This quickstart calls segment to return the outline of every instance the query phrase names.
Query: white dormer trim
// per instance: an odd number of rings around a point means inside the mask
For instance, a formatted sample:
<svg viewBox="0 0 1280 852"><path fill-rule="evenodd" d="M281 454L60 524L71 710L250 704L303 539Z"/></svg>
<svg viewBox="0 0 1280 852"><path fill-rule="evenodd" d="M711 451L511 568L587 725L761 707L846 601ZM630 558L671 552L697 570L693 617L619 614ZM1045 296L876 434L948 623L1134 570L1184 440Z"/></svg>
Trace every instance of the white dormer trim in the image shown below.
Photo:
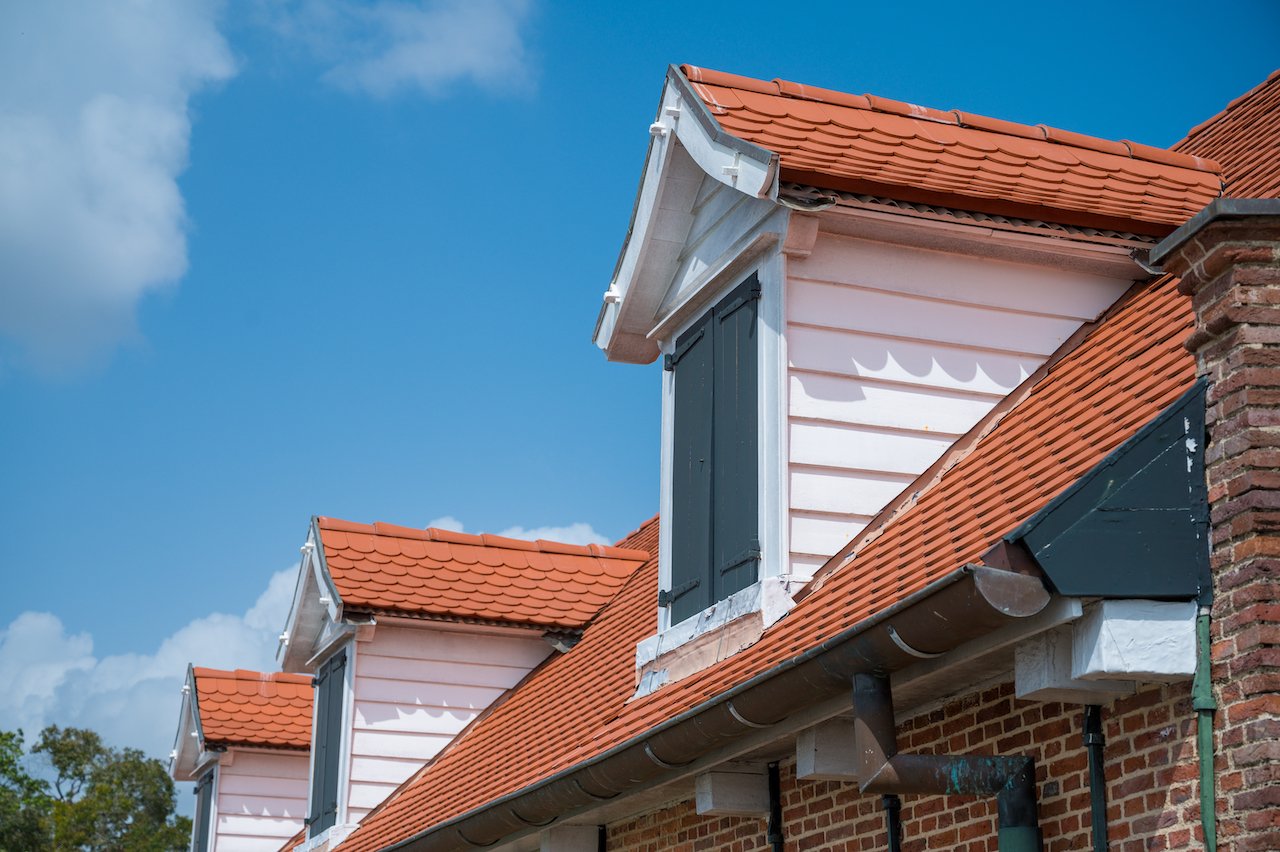
<svg viewBox="0 0 1280 852"><path fill-rule="evenodd" d="M322 547L317 525L314 518L306 541L302 547L298 578L289 614L283 631L279 636L276 658L283 672L310 672L314 670L313 658L325 648L327 626L339 623L343 615L343 603L324 562Z"/></svg>
<svg viewBox="0 0 1280 852"><path fill-rule="evenodd" d="M656 119L649 129L650 137L642 180L621 254L603 301L593 338L610 360L646 364L658 358L659 349L651 335L693 223L692 211L705 175L752 198L775 199L777 194L778 155L724 132L677 68L670 68Z"/></svg>

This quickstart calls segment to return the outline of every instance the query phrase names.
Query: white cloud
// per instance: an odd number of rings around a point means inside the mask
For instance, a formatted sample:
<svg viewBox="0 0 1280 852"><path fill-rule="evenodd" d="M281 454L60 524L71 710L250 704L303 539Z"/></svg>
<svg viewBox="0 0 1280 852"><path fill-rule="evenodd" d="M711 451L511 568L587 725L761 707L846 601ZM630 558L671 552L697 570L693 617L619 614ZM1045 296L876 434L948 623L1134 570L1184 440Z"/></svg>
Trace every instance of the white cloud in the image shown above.
<svg viewBox="0 0 1280 852"><path fill-rule="evenodd" d="M186 272L185 209L176 179L186 166L191 123L188 101L197 89L231 77L235 65L216 24L221 4L212 0L136 0L126 3L39 2L6 5L0 25L0 167L0 330L38 370L60 370L79 366L133 332L135 304L145 293L175 282Z"/></svg>
<svg viewBox="0 0 1280 852"><path fill-rule="evenodd" d="M496 534L505 537L526 540L535 540L542 539L570 544L592 544L611 545L614 541L594 530L590 523L578 522L562 526L545 526L529 528L517 526L507 528ZM465 532L464 524L453 516L444 516L430 521L426 526L459 532Z"/></svg>
<svg viewBox="0 0 1280 852"><path fill-rule="evenodd" d="M88 727L100 732L110 745L139 747L152 756L162 758L169 753L178 722L179 696L188 663L227 669L275 670L276 638L287 616L298 570L296 566L275 573L252 607L241 616L216 613L196 619L160 642L153 652L94 657L92 637L85 633L69 635L60 619L49 613L23 612L0 633L0 682L8 685L0 694L0 729L24 728L30 740L47 724Z"/></svg>
<svg viewBox="0 0 1280 852"><path fill-rule="evenodd" d="M428 522L427 527L458 532L463 532L465 528L463 522L452 516L444 516L432 520Z"/></svg>
<svg viewBox="0 0 1280 852"><path fill-rule="evenodd" d="M323 79L337 87L382 97L410 91L437 97L457 82L468 82L490 91L527 91L533 87L532 65L522 32L530 17L530 0L377 0L371 3L352 0L270 0L262 7L271 26L284 37L304 46L328 68Z"/></svg>
<svg viewBox="0 0 1280 852"><path fill-rule="evenodd" d="M549 526L530 528L517 526L501 531L499 535L512 538L530 540L542 539L570 544L593 544L612 545L611 540L597 532L587 523L579 522L563 526Z"/></svg>

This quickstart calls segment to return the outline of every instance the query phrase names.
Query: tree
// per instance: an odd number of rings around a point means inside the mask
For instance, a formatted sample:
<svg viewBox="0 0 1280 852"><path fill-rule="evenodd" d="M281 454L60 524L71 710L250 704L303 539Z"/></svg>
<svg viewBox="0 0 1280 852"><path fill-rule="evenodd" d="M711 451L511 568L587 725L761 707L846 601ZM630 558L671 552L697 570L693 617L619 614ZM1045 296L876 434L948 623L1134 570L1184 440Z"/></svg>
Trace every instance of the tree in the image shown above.
<svg viewBox="0 0 1280 852"><path fill-rule="evenodd" d="M45 848L50 834L50 815L51 805L47 792L47 783L29 775L23 764L24 739L22 730L14 732L0 731L0 850L33 850Z"/></svg>
<svg viewBox="0 0 1280 852"><path fill-rule="evenodd" d="M0 852L43 850L99 852L167 852L186 849L190 833L190 819L175 815L176 792L163 764L135 749L114 749L105 745L98 734L88 729L46 727L30 753L45 756L53 777L52 784L34 778L23 769L21 733L0 732Z"/></svg>

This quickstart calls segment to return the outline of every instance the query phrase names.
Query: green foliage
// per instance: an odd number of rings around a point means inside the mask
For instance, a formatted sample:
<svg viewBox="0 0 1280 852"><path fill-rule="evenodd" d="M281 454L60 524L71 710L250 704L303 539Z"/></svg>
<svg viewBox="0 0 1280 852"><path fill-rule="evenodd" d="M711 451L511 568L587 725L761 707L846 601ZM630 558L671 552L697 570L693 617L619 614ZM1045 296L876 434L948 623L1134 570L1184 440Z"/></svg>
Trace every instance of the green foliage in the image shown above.
<svg viewBox="0 0 1280 852"><path fill-rule="evenodd" d="M176 796L174 785L162 764L134 749L117 750L107 747L96 733L85 729L47 727L30 753L44 756L53 772L52 784L31 776L24 765L22 732L0 732L0 852L72 852L174 852L187 848L191 826L189 818L174 815Z"/></svg>
<svg viewBox="0 0 1280 852"><path fill-rule="evenodd" d="M51 803L47 794L47 784L31 776L24 767L23 754L24 737L22 730L14 732L0 731L0 850L34 850L44 848L50 832Z"/></svg>

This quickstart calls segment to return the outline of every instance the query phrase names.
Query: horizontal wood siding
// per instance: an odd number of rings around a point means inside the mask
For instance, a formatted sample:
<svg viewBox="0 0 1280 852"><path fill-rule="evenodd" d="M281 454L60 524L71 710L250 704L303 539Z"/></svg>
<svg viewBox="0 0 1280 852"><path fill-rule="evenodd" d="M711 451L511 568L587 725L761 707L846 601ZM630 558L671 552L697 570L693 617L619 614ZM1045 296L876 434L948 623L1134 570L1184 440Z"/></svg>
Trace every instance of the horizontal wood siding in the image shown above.
<svg viewBox="0 0 1280 852"><path fill-rule="evenodd" d="M302 828L307 808L309 761L307 754L272 753L232 749L222 761L218 771L216 810L216 852L273 852Z"/></svg>
<svg viewBox="0 0 1280 852"><path fill-rule="evenodd" d="M442 748L488 706L519 681L552 651L542 638L422 628L377 626L372 640L357 643L354 686L354 706L348 806L348 821L357 822Z"/></svg>
<svg viewBox="0 0 1280 852"><path fill-rule="evenodd" d="M1038 367L1082 324L1104 311L1131 283L1035 267L878 243L821 233L809 258L788 261L787 325L791 572L804 579L855 536L894 497Z"/></svg>

